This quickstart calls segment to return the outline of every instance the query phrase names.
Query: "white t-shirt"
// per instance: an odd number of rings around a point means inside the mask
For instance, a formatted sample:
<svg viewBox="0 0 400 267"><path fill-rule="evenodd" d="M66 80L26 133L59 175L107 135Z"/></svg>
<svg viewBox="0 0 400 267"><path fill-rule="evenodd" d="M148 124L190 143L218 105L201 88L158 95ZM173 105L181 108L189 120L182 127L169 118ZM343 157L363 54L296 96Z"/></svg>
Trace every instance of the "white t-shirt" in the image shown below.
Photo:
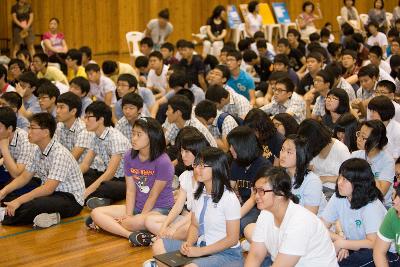
<svg viewBox="0 0 400 267"><path fill-rule="evenodd" d="M109 92L112 92L112 99L111 103L113 106L116 102L116 94L115 96L116 87L113 81L109 78L101 74L99 84L94 83L90 82L90 88L89 97L93 96L97 98L95 99L98 100L104 101L105 94Z"/></svg>
<svg viewBox="0 0 400 267"><path fill-rule="evenodd" d="M279 253L290 255L300 256L301 257L295 267L331 267L338 266L335 250L327 229L319 218L308 210L301 206L290 201L281 225L277 227L274 222L274 216L269 211L262 210L257 220L255 229L252 238L253 242L257 242L264 243L271 258L273 262Z"/></svg>
<svg viewBox="0 0 400 267"><path fill-rule="evenodd" d="M207 203L207 208L204 217L204 239L207 245L211 245L227 237L226 228L226 221L235 220L240 220L240 203L235 193L227 190L225 190L221 198L218 203L214 203L211 197ZM199 198L194 200L192 210L195 214L198 223L199 219L203 206L205 194L203 193ZM239 241L238 242L234 247L240 246ZM203 240L200 236L198 243Z"/></svg>
<svg viewBox="0 0 400 267"><path fill-rule="evenodd" d="M350 153L346 145L334 138L334 143L328 155L325 159L320 158L318 154L310 163L313 167L313 172L319 176L338 176L340 167L342 163L350 157ZM323 184L326 187L333 189L335 188L335 183L328 182Z"/></svg>
<svg viewBox="0 0 400 267"><path fill-rule="evenodd" d="M388 207L392 207L392 195L393 189L392 185L394 181L395 171L395 162L393 158L384 151L380 151L375 157L371 159L367 157L365 150L352 151L351 158L359 158L367 160L371 167L375 179L378 180L385 181L391 183L390 187L389 187L388 191L384 197L384 204Z"/></svg>
<svg viewBox="0 0 400 267"><path fill-rule="evenodd" d="M173 29L173 25L169 22L167 24L165 27L166 28L160 28L159 24L158 19L151 19L147 25L147 27L150 31L150 34L152 39L155 44L159 44L160 45L164 43L165 42L165 38L172 33Z"/></svg>
<svg viewBox="0 0 400 267"><path fill-rule="evenodd" d="M181 189L183 189L186 193L186 206L189 211L192 209L194 198L194 193L197 187L197 183L195 184L193 184L193 171L191 170L186 170L188 171L184 171L179 177L179 181Z"/></svg>
<svg viewBox="0 0 400 267"><path fill-rule="evenodd" d="M391 119L386 127L388 142L384 149L385 152L392 156L393 159L397 159L400 155L400 123L398 122L393 118L394 119Z"/></svg>
<svg viewBox="0 0 400 267"><path fill-rule="evenodd" d="M168 84L167 77L168 66L164 64L161 75L157 75L154 69L151 69L148 74L146 86L147 88L151 88L154 87L158 89L164 94Z"/></svg>
<svg viewBox="0 0 400 267"><path fill-rule="evenodd" d="M251 34L252 35L248 37L253 37L255 33L256 32L261 30L262 22L262 18L258 13L256 16L251 13L248 13L247 18L249 25L249 30Z"/></svg>
<svg viewBox="0 0 400 267"><path fill-rule="evenodd" d="M383 46L387 46L388 44L387 38L385 34L381 32L378 32L376 36L371 35L368 39L367 42L368 45L371 46L377 45L381 47Z"/></svg>

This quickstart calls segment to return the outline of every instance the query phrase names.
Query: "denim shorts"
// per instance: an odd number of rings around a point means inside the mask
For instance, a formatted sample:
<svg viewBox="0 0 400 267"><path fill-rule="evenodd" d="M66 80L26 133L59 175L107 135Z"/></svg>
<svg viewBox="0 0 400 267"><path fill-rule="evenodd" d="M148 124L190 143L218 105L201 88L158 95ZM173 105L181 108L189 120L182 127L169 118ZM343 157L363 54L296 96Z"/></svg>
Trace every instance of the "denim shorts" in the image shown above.
<svg viewBox="0 0 400 267"><path fill-rule="evenodd" d="M172 208L154 208L150 211L155 212L157 212L163 215L168 215L171 209ZM134 215L142 214L141 213L142 211L135 208L133 214Z"/></svg>
<svg viewBox="0 0 400 267"><path fill-rule="evenodd" d="M243 258L241 246L234 248L229 248L223 251L216 253L212 255L199 258L194 258L191 262L195 264L200 267L220 267L225 264L229 264L229 267L236 267L243 266L244 262L243 263ZM162 239L166 252L170 252L180 250L181 244L182 246L183 241L179 240L167 239Z"/></svg>

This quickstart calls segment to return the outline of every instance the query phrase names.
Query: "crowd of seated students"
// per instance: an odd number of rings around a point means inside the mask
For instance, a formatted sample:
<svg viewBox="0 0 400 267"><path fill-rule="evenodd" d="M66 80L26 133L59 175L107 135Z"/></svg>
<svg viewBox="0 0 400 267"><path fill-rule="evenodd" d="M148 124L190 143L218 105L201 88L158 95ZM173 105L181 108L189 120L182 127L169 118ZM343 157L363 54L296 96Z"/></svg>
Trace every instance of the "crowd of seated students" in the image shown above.
<svg viewBox="0 0 400 267"><path fill-rule="evenodd" d="M361 23L353 0L345 0L341 12L343 22L340 41L334 42L329 22L318 33L313 20L322 19L321 11L311 2L305 2L299 19L301 30L292 29L273 46L261 32L257 1L249 2L246 38L237 45L226 41L226 8L217 6L207 22L207 37L202 55L197 54L194 44L189 40L180 39L175 45L166 40L173 30L168 10L161 11L158 18L150 21L140 42L141 56L135 58L134 66L110 59L98 64L93 60L91 47L68 48L63 34L56 31L60 20L52 18L44 40L44 51L33 54L20 50L7 65L0 65L0 217L3 225L33 225L38 228L46 228L60 223L60 219L77 215L86 206L91 212L85 223L88 229L107 232L125 238L134 246L152 246L153 256L176 251L190 258L186 266L219 266L223 264L244 266L400 266L400 105L397 101L400 90L400 21L397 16L390 25L380 19L385 13L383 0L375 0L366 26ZM161 262L150 259L143 266L162 266ZM53 62L63 62L61 69Z"/></svg>

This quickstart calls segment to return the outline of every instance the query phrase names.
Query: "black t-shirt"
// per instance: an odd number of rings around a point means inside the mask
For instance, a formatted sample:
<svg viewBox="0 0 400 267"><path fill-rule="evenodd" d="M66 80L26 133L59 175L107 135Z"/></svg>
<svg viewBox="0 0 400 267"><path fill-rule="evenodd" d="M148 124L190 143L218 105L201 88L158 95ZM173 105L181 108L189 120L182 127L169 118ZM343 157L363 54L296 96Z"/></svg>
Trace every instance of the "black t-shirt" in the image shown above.
<svg viewBox="0 0 400 267"><path fill-rule="evenodd" d="M198 55L192 55L192 60L190 64L187 63L189 62L185 59L181 59L180 63L185 69L187 77L190 81L191 83L195 84L200 87L201 87L198 79L198 75L200 74L204 74L205 72L205 67L201 57Z"/></svg>
<svg viewBox="0 0 400 267"><path fill-rule="evenodd" d="M305 56L297 49L290 48L292 49L288 55L289 61L289 65L294 71L298 71L303 65L303 64L301 61L301 59Z"/></svg>
<svg viewBox="0 0 400 267"><path fill-rule="evenodd" d="M211 31L215 37L219 36L226 27L226 22L223 20L222 19L220 24L216 24L213 19L209 18L207 21L207 25L210 25L211 27Z"/></svg>
<svg viewBox="0 0 400 267"><path fill-rule="evenodd" d="M313 78L310 73L307 73L301 80L296 92L301 95L303 95L308 92L313 84Z"/></svg>
<svg viewBox="0 0 400 267"><path fill-rule="evenodd" d="M299 43L298 47L297 48L304 56L306 53L306 43L304 41L300 40Z"/></svg>
<svg viewBox="0 0 400 267"><path fill-rule="evenodd" d="M260 78L260 80L265 82L268 81L271 72L270 68L272 63L269 59L265 57L261 57L260 60L260 65L254 65L254 68Z"/></svg>
<svg viewBox="0 0 400 267"><path fill-rule="evenodd" d="M29 21L30 13L32 13L33 12L30 4L25 4L21 6L17 3L18 4L13 5L11 9L11 14L16 14L17 20L21 22L24 21L28 22ZM18 27L14 22L13 25L13 26Z"/></svg>
<svg viewBox="0 0 400 267"><path fill-rule="evenodd" d="M267 159L273 164L275 157L279 158L280 151L282 147L285 137L278 132L276 132L267 142L266 144L262 144L263 150L263 157Z"/></svg>
<svg viewBox="0 0 400 267"><path fill-rule="evenodd" d="M268 166L272 166L270 162L262 156L257 157L248 168L241 166L234 160L231 165L231 180L236 181L236 185L241 198L243 203L249 199L251 195L251 188L253 185L254 180L258 171L261 167Z"/></svg>

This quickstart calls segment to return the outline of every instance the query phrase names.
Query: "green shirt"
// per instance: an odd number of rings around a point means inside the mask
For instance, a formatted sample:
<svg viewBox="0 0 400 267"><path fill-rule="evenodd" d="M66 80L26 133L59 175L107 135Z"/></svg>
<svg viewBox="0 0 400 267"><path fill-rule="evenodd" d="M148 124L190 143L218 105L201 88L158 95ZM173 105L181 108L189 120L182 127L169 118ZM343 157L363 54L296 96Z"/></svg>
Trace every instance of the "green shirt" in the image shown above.
<svg viewBox="0 0 400 267"><path fill-rule="evenodd" d="M390 208L386 215L385 216L379 230L378 235L383 241L388 242L394 242L396 250L397 253L400 254L400 219L398 215L396 210L394 208Z"/></svg>

